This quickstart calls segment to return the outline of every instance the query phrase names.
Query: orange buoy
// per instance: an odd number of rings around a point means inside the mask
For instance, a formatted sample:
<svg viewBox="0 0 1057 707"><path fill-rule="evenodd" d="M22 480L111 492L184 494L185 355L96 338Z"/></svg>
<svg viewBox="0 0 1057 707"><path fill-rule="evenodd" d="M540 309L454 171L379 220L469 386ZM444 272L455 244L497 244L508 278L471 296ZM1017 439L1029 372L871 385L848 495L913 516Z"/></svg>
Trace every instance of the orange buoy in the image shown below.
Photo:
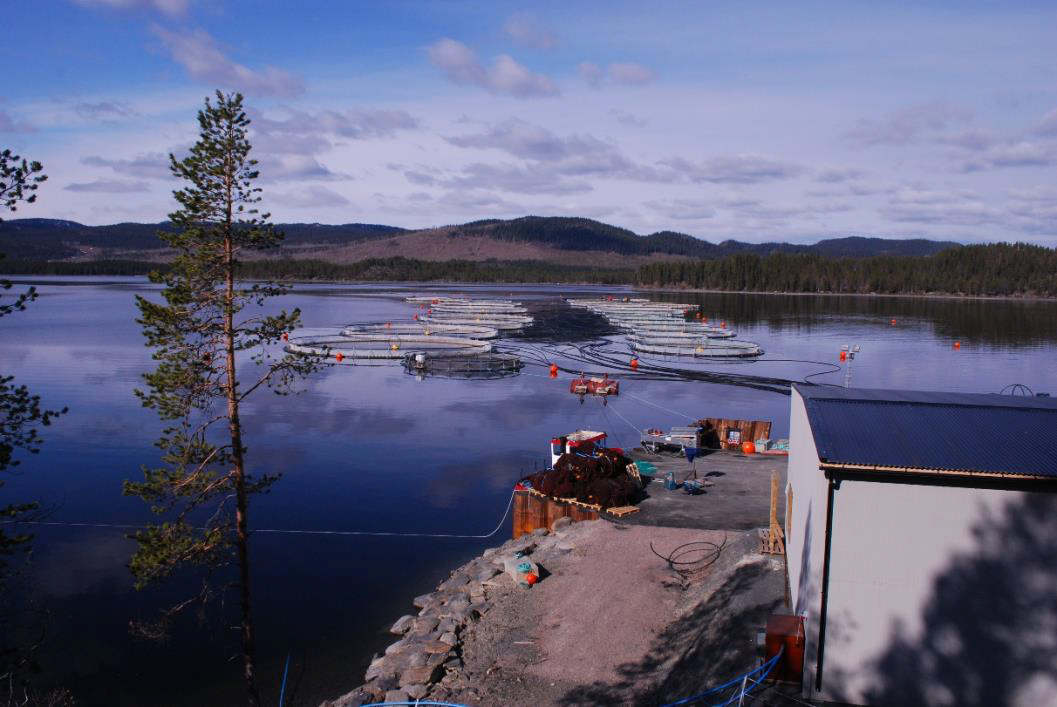
<svg viewBox="0 0 1057 707"><path fill-rule="evenodd" d="M890 320L890 325L892 326L896 326L897 322L897 320L893 318L893 319Z"/></svg>
<svg viewBox="0 0 1057 707"><path fill-rule="evenodd" d="M847 351L842 350L839 354L839 360L842 362L846 361L847 357Z"/></svg>
<svg viewBox="0 0 1057 707"><path fill-rule="evenodd" d="M742 445L742 452L747 455L755 453L755 446L754 442L749 441L745 441Z"/></svg>
<svg viewBox="0 0 1057 707"><path fill-rule="evenodd" d="M539 577L533 573L527 573L524 578L526 583L530 586L534 585L539 581Z"/></svg>
<svg viewBox="0 0 1057 707"><path fill-rule="evenodd" d="M955 341L953 345L953 348L956 349L960 349L960 345L961 346L959 341Z"/></svg>
<svg viewBox="0 0 1057 707"><path fill-rule="evenodd" d="M555 364L551 364L549 369L550 375L550 377L555 378L557 377L558 369L557 365Z"/></svg>
<svg viewBox="0 0 1057 707"><path fill-rule="evenodd" d="M344 357L344 356L340 351L335 354L335 360L339 363L343 361Z"/></svg>
<svg viewBox="0 0 1057 707"><path fill-rule="evenodd" d="M630 362L630 365L632 369L637 369L639 364L637 357L633 357Z"/></svg>

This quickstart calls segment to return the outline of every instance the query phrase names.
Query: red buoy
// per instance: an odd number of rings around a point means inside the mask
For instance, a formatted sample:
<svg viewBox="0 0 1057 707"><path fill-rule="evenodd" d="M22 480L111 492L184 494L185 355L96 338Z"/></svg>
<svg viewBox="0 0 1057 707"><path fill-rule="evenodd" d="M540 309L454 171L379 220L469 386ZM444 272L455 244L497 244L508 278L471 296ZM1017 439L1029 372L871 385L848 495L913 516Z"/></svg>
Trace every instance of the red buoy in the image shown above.
<svg viewBox="0 0 1057 707"><path fill-rule="evenodd" d="M344 357L344 356L340 351L335 354L335 360L339 363L343 361Z"/></svg>
<svg viewBox="0 0 1057 707"><path fill-rule="evenodd" d="M537 575L533 573L527 573L524 578L526 583L531 586L537 583L539 579Z"/></svg>
<svg viewBox="0 0 1057 707"><path fill-rule="evenodd" d="M745 441L742 445L742 452L747 455L755 454L755 444L750 441Z"/></svg>
<svg viewBox="0 0 1057 707"><path fill-rule="evenodd" d="M633 357L630 362L630 365L632 369L637 370L639 363L637 357Z"/></svg>
<svg viewBox="0 0 1057 707"><path fill-rule="evenodd" d="M892 320L891 318L890 325L892 326L896 326L897 322L897 320L893 318Z"/></svg>
<svg viewBox="0 0 1057 707"><path fill-rule="evenodd" d="M955 341L953 345L953 348L956 349L960 349L960 345L961 346L959 341Z"/></svg>
<svg viewBox="0 0 1057 707"><path fill-rule="evenodd" d="M558 368L556 364L551 364L549 369L551 378L557 378Z"/></svg>
<svg viewBox="0 0 1057 707"><path fill-rule="evenodd" d="M847 357L847 351L841 350L839 356L839 360L842 362L846 361Z"/></svg>

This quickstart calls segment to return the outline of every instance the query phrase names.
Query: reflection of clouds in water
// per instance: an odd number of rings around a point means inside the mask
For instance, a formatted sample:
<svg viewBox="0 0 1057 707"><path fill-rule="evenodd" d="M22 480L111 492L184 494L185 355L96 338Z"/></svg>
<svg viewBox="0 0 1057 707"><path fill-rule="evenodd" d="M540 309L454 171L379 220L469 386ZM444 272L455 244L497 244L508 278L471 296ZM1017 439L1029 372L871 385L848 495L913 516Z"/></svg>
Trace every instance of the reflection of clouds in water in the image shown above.
<svg viewBox="0 0 1057 707"><path fill-rule="evenodd" d="M115 583L130 586L131 580L126 564L134 550L134 542L124 538L120 531L101 533L88 533L74 539L53 541L42 545L42 549L38 551L33 576L41 592L51 597L66 598L96 590L105 585Z"/></svg>
<svg viewBox="0 0 1057 707"><path fill-rule="evenodd" d="M453 464L440 468L426 486L426 490L430 505L440 508L458 507L465 498L480 497L479 489L483 486L496 491L511 491L514 483L521 477L533 471L533 455L529 453L510 452L501 456L480 458L468 457L464 463ZM539 459L538 453L534 458Z"/></svg>

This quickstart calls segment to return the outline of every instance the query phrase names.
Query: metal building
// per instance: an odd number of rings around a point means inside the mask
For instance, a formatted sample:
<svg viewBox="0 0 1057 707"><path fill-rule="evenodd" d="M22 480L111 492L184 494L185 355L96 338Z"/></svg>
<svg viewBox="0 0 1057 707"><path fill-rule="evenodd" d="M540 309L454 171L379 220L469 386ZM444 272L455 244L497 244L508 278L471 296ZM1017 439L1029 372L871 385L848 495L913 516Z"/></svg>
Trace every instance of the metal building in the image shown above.
<svg viewBox="0 0 1057 707"><path fill-rule="evenodd" d="M805 617L804 695L821 700L870 705L1057 705L1057 400L1042 397L877 390L795 385L792 393L786 524L789 587L794 612Z"/></svg>

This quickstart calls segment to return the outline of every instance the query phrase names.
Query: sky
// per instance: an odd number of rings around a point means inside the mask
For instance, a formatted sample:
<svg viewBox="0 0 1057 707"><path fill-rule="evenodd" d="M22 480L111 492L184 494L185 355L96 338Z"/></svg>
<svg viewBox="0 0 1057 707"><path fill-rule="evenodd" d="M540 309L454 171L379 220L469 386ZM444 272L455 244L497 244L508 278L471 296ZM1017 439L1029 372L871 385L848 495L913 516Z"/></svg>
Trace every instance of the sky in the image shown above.
<svg viewBox="0 0 1057 707"><path fill-rule="evenodd" d="M162 220L174 207L167 154L182 155L196 138L196 113L215 89L244 93L266 206L276 222L379 223L414 228L529 215L590 217L642 233L671 229L709 240L809 242L847 235L1057 244L1057 2L752 2L471 2L467 0L356 2L240 0L44 0L5 3L0 92L0 145L43 163L49 177L36 202L13 216L60 218L88 224Z"/></svg>

